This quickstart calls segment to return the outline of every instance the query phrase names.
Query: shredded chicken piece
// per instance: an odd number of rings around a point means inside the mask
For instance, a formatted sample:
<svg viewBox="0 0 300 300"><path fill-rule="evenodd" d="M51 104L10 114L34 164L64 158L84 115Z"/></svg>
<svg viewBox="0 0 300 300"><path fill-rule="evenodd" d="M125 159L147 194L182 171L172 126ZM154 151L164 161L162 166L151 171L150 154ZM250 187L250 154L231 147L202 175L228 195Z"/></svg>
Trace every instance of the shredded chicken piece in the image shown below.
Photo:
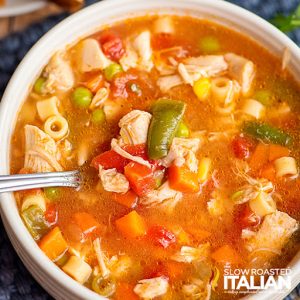
<svg viewBox="0 0 300 300"><path fill-rule="evenodd" d="M209 255L210 245L209 243L205 243L200 245L196 248L188 246L182 246L179 252L178 252L171 256L171 259L176 261L179 262L187 263L191 263L194 261L201 261L205 260L208 256Z"/></svg>
<svg viewBox="0 0 300 300"><path fill-rule="evenodd" d="M155 63L155 67L162 76L168 75L172 75L176 72L177 68L176 66L167 64L165 62L161 61Z"/></svg>
<svg viewBox="0 0 300 300"><path fill-rule="evenodd" d="M212 198L207 202L207 209L211 216L216 217L222 217L225 213L229 212L233 209L233 205L225 195L224 197L224 193L221 190L217 189L213 191L211 195Z"/></svg>
<svg viewBox="0 0 300 300"><path fill-rule="evenodd" d="M138 110L133 110L122 118L119 123L121 140L120 141L121 144L131 144L135 145L140 144L144 144L147 142L147 138L148 130L152 116L150 113L144 111Z"/></svg>
<svg viewBox="0 0 300 300"><path fill-rule="evenodd" d="M286 243L290 237L298 228L298 224L296 220L292 218L287 214L283 212L277 210L277 211L264 217L264 220L261 226L254 236L246 242L246 248L251 252L257 249L262 248L268 248L280 251Z"/></svg>
<svg viewBox="0 0 300 300"><path fill-rule="evenodd" d="M112 61L105 56L99 44L95 39L91 38L87 38L80 43L78 47L79 47L79 56L78 60L79 66L79 70L82 72L88 72L96 70L102 70L109 66L112 62Z"/></svg>
<svg viewBox="0 0 300 300"><path fill-rule="evenodd" d="M151 207L159 205L163 205L167 208L173 208L178 202L182 197L182 193L172 189L169 185L168 181L167 181L161 185L157 190L153 190L148 193L147 195L140 198L140 204L147 207Z"/></svg>
<svg viewBox="0 0 300 300"><path fill-rule="evenodd" d="M102 253L101 244L101 239L97 238L93 241L93 244L97 259L100 270L102 276L106 278L107 277L110 275L110 271L107 267L105 263L106 258L103 252Z"/></svg>
<svg viewBox="0 0 300 300"><path fill-rule="evenodd" d="M129 189L129 183L125 176L121 173L118 173L116 169L114 168L105 170L100 164L99 169L99 176L101 180L104 189L107 191L119 193L126 193Z"/></svg>
<svg viewBox="0 0 300 300"><path fill-rule="evenodd" d="M199 148L202 142L201 142L200 138L174 138L171 146L167 156L161 160L161 164L166 167L168 167L174 162L178 166L185 164L187 165L189 169L193 172L197 172L198 166L198 161L195 155Z"/></svg>
<svg viewBox="0 0 300 300"><path fill-rule="evenodd" d="M126 71L130 69L131 68L136 68L138 63L138 55L131 43L128 40L125 44L125 53L121 58L119 61L124 71Z"/></svg>
<svg viewBox="0 0 300 300"><path fill-rule="evenodd" d="M149 167L147 168L151 168L151 164L149 162L138 156L134 156L130 154L123 149L121 147L116 139L112 139L111 144L111 149L113 150L120 155L132 161L134 161L140 164Z"/></svg>
<svg viewBox="0 0 300 300"><path fill-rule="evenodd" d="M107 100L109 95L109 91L108 87L101 87L94 96L91 103L89 107L89 109L93 110L94 109L97 107L102 106L106 100Z"/></svg>
<svg viewBox="0 0 300 300"><path fill-rule="evenodd" d="M184 284L182 287L182 291L185 297L184 299L197 300L209 300L211 295L211 285L209 284L205 284L201 279L193 278L190 283Z"/></svg>
<svg viewBox="0 0 300 300"><path fill-rule="evenodd" d="M241 87L241 91L244 96L247 96L251 89L253 80L255 75L255 68L253 62L241 56L237 55L233 53L228 53L223 56L228 64L228 71L230 76L236 80L237 80Z"/></svg>
<svg viewBox="0 0 300 300"><path fill-rule="evenodd" d="M143 31L136 37L133 43L134 46L137 52L138 52L139 58L138 64L139 68L143 69L149 72L152 69L153 65L152 56L151 39L151 35L150 31Z"/></svg>
<svg viewBox="0 0 300 300"><path fill-rule="evenodd" d="M62 51L57 53L52 57L50 61L46 67L43 75L47 78L45 84L45 91L51 93L56 90L67 91L71 89L74 85L74 81L75 81L73 72L70 63L64 58L64 54Z"/></svg>
<svg viewBox="0 0 300 300"><path fill-rule="evenodd" d="M193 82L197 80L202 77L211 77L222 74L223 72L227 70L228 66L224 59L223 55L207 55L203 56L185 58L182 63L183 64L179 64L179 68L178 70L181 76L182 76L186 83L193 84Z"/></svg>
<svg viewBox="0 0 300 300"><path fill-rule="evenodd" d="M137 295L143 299L147 299L147 300L155 298L163 295L167 293L169 287L168 280L165 278L161 276L162 277L157 277L153 278L140 280L136 286L134 287L134 291Z"/></svg>
<svg viewBox="0 0 300 300"><path fill-rule="evenodd" d="M25 158L24 167L29 169L36 173L43 172L63 171L62 166L58 163L57 158L57 154L58 150L55 142L50 136L36 126L30 125L25 125L25 138L26 142L25 147Z"/></svg>
<svg viewBox="0 0 300 300"><path fill-rule="evenodd" d="M172 88L176 86L178 86L184 83L184 82L180 76L178 75L171 75L169 76L165 76L161 77L157 80L157 84L162 92L166 92Z"/></svg>

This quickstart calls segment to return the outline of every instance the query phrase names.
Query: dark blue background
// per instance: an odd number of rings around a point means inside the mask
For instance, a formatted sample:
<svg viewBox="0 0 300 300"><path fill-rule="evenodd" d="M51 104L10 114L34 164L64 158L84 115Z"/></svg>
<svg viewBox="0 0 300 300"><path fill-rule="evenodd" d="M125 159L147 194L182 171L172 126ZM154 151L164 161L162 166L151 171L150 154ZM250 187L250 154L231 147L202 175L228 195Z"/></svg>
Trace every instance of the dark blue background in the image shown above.
<svg viewBox="0 0 300 300"><path fill-rule="evenodd" d="M0 300L35 300L51 299L51 297L39 286L28 272L16 254L10 243L0 220ZM0 98L3 93L6 85L13 72L20 61L31 47L40 37L61 20L65 18L68 14L65 13L49 17L42 22L34 24L28 27L25 31L12 34L0 41ZM241 6L257 14L268 20L278 13L282 13L287 14L295 9L300 2L300 0L232 0L231 2ZM288 35L298 44L300 46L300 29ZM300 299L300 287L286 299ZM86 1L90 4L98 1Z"/></svg>

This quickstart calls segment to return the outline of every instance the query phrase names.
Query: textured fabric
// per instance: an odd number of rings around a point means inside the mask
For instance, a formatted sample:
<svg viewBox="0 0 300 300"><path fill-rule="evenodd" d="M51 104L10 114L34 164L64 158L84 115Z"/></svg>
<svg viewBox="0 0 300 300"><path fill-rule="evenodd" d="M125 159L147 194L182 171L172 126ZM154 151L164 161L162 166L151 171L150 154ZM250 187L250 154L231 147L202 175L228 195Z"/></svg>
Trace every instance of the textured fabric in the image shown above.
<svg viewBox="0 0 300 300"><path fill-rule="evenodd" d="M0 300L41 300L52 299L35 281L26 269L18 257L10 243L0 220ZM67 13L51 16L39 23L33 24L23 31L15 33L1 40L0 41L0 96L1 96L10 77L18 64L27 52L40 37L60 21L66 17ZM288 13L295 9L300 0L232 0L231 2L241 6L257 14L266 19L273 17L276 13ZM300 285L290 295L286 300L300 299ZM288 35L298 44L300 46L300 29ZM89 0L88 5L97 1Z"/></svg>

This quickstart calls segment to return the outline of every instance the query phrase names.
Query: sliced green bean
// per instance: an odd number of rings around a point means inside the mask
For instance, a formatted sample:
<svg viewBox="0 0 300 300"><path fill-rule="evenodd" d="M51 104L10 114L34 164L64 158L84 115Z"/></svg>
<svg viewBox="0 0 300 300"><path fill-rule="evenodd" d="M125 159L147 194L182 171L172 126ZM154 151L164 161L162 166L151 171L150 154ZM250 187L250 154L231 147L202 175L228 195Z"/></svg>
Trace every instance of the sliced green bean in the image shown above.
<svg viewBox="0 0 300 300"><path fill-rule="evenodd" d="M149 127L147 143L148 148L148 152L149 158L154 159L158 159L163 157L167 155L171 144L182 118L186 108L186 104L182 102L169 99L160 99L153 105L152 112L152 117L151 122Z"/></svg>
<svg viewBox="0 0 300 300"><path fill-rule="evenodd" d="M260 139L264 141L285 146L291 146L292 142L292 137L288 134L281 130L268 124L255 122L256 121L251 121L253 122L247 122L244 124L243 131L248 134L258 139Z"/></svg>

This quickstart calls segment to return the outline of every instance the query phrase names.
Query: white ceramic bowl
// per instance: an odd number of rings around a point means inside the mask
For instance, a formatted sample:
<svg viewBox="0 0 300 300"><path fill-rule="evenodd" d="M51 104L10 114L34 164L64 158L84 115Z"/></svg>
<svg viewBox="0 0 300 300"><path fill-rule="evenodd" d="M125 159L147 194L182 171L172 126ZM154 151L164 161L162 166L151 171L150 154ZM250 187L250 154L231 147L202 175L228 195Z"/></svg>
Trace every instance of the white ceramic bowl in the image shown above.
<svg viewBox="0 0 300 300"><path fill-rule="evenodd" d="M58 50L86 35L91 33L103 25L145 13L168 13L186 15L191 15L212 20L216 22L221 23L250 36L280 57L285 48L289 48L291 55L289 66L296 77L300 79L300 50L290 39L267 22L255 15L241 8L224 1L214 0L128 0L110 0L100 2L85 9L73 15L62 22L46 34L29 52L19 66L10 81L1 102L0 121L1 144L0 149L0 174L9 174L10 156L10 141L18 111L23 103L32 84L53 53ZM104 299L76 282L65 274L42 253L21 221L12 192L1 195L0 205L2 218L7 232L16 251L28 269L39 283L56 299ZM292 289L300 280L300 254L291 262L292 274ZM251 299L282 299L288 291L284 295L270 289L270 291L251 297Z"/></svg>

